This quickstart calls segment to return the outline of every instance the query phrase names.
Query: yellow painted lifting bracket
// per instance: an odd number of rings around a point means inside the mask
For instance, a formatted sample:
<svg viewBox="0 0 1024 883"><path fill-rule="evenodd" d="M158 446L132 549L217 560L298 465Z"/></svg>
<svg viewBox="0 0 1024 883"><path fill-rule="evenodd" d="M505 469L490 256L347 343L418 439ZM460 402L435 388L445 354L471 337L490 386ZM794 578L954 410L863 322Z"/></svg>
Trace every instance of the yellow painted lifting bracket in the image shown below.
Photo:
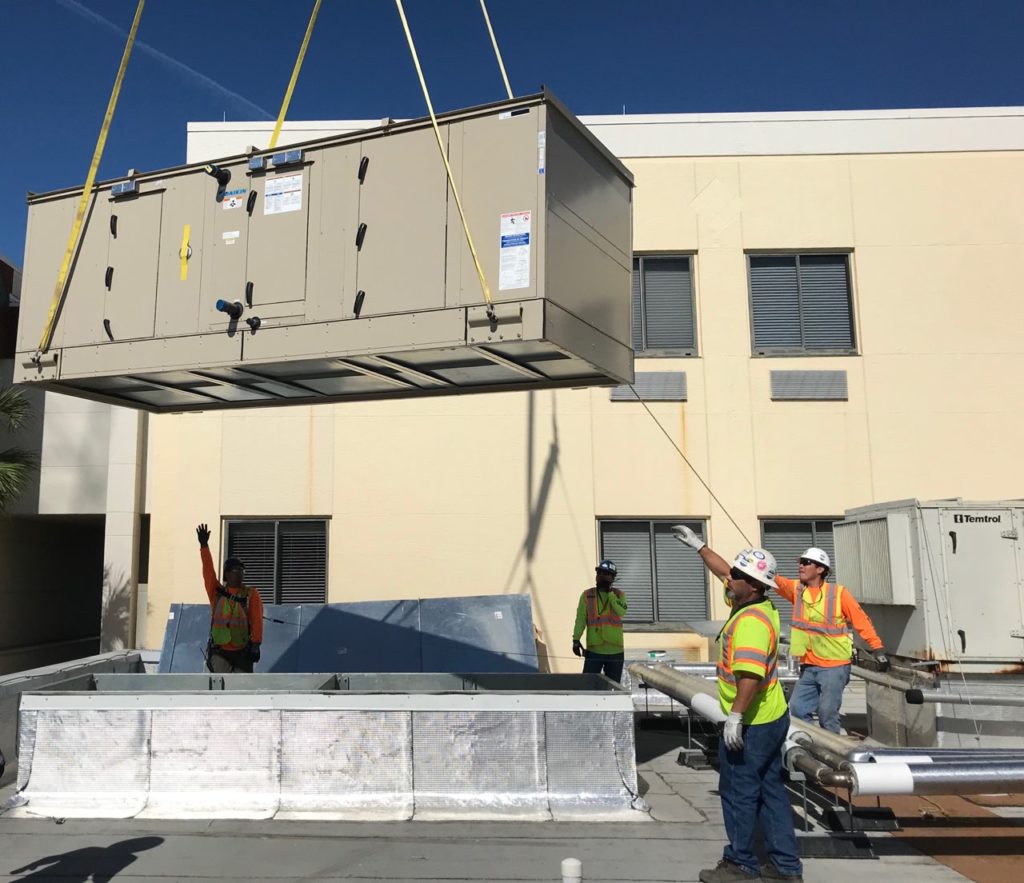
<svg viewBox="0 0 1024 883"><path fill-rule="evenodd" d="M145 0L139 0L137 8L102 124L74 220L55 286L54 292L36 356L37 362L49 350L55 329L56 320L65 297L71 263L78 244L86 211L91 198L96 176L107 138L110 126L117 103L145 4Z"/></svg>
<svg viewBox="0 0 1024 883"><path fill-rule="evenodd" d="M181 246L179 251L180 265L180 281L187 281L188 271L188 261L192 254L190 243L190 225L186 224L183 228L183 234Z"/></svg>
<svg viewBox="0 0 1024 883"><path fill-rule="evenodd" d="M322 0L316 0L293 70L268 147L268 149L272 149L276 146L293 93L304 59L315 23L319 12Z"/></svg>

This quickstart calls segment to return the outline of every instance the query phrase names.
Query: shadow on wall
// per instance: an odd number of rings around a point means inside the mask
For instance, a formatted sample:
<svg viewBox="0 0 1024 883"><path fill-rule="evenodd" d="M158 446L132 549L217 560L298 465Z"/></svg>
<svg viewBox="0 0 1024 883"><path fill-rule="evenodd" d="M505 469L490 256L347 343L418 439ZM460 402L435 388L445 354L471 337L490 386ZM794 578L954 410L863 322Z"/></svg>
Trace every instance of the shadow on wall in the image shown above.
<svg viewBox="0 0 1024 883"><path fill-rule="evenodd" d="M131 641L130 627L131 619L131 588L129 576L123 571L114 571L111 564L105 564L103 574L103 588L101 618L101 653L129 648Z"/></svg>
<svg viewBox="0 0 1024 883"><path fill-rule="evenodd" d="M27 865L9 872L13 875L33 871L19 880L60 880L66 883L86 883L91 880L95 883L107 883L135 862L138 853L155 848L165 842L163 837L151 836L121 841L105 847L93 846L41 858Z"/></svg>

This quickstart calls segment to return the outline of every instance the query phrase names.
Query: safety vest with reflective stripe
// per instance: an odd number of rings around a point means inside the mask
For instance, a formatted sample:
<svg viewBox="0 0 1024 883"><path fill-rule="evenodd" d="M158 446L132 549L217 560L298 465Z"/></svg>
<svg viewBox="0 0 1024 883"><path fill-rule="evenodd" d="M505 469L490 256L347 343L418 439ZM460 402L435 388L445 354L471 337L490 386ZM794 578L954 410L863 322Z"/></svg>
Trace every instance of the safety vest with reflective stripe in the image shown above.
<svg viewBox="0 0 1024 883"><path fill-rule="evenodd" d="M579 638L586 626L586 646L589 651L606 654L615 654L623 652L622 616L615 610L616 605L624 612L627 606L625 595L617 595L615 589L601 594L602 602L595 589L591 588L582 593L578 607L576 626L574 630L574 640Z"/></svg>
<svg viewBox="0 0 1024 883"><path fill-rule="evenodd" d="M778 678L777 658L778 654L779 615L775 607L767 600L743 607L731 617L719 636L720 648L717 670L720 703L724 714L730 712L737 693L737 672L747 672L761 677L757 693L743 717L744 723L751 724L771 723L786 712L786 700Z"/></svg>
<svg viewBox="0 0 1024 883"><path fill-rule="evenodd" d="M851 633L842 610L842 598L846 587L832 583L826 583L821 587L816 600L812 600L811 589L801 584L796 591L792 622L790 653L794 656L803 656L809 651L822 660L851 660L853 647Z"/></svg>
<svg viewBox="0 0 1024 883"><path fill-rule="evenodd" d="M212 644L229 649L241 649L249 643L250 637L248 613L249 594L242 596L233 594L222 588L218 588L216 602L213 606L210 635Z"/></svg>

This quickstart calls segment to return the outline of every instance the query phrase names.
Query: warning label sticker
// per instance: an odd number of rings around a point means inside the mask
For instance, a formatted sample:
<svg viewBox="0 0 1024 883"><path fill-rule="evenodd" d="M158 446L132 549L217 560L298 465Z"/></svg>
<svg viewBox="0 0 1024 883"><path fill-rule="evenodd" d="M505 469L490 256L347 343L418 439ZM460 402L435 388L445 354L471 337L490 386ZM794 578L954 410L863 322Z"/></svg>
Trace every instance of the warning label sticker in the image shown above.
<svg viewBox="0 0 1024 883"><path fill-rule="evenodd" d="M264 197L264 215L270 215L302 210L302 174L276 177L267 179Z"/></svg>
<svg viewBox="0 0 1024 883"><path fill-rule="evenodd" d="M531 211L500 214L499 290L529 288L530 281Z"/></svg>
<svg viewBox="0 0 1024 883"><path fill-rule="evenodd" d="M236 209L240 207L245 203L247 191L244 187L225 191L222 201L222 209L227 210Z"/></svg>

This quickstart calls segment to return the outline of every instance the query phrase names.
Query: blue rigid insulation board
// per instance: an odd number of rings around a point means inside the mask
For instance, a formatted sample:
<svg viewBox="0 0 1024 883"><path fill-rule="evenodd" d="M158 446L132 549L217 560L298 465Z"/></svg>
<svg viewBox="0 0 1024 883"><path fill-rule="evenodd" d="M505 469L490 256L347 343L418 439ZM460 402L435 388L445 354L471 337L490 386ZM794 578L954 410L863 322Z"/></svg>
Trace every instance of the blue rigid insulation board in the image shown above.
<svg viewBox="0 0 1024 883"><path fill-rule="evenodd" d="M353 672L536 672L538 664L529 595L522 594L326 604L264 605L264 638L256 673ZM158 671L162 673L192 673L206 671L205 655L210 623L209 604L171 604Z"/></svg>

